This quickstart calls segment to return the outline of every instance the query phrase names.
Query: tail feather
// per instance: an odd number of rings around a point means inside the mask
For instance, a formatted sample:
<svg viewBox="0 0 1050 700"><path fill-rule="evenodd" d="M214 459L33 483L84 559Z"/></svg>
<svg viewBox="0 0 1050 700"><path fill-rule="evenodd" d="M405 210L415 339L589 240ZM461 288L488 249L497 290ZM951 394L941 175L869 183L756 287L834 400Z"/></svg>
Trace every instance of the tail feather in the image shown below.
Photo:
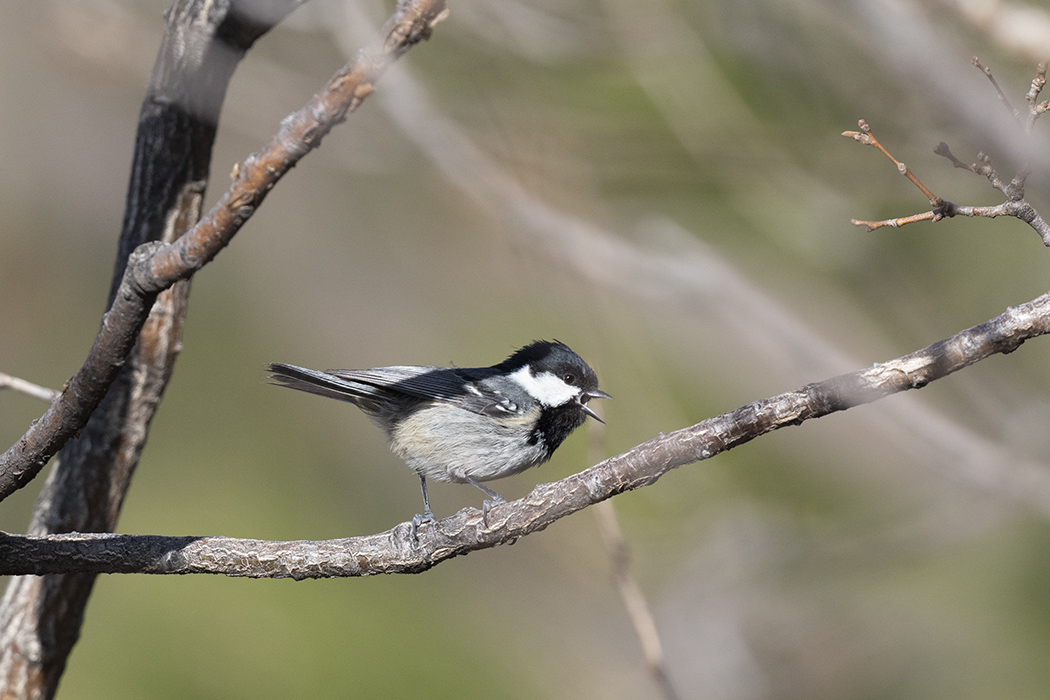
<svg viewBox="0 0 1050 700"><path fill-rule="evenodd" d="M359 406L362 400L367 401L375 397L376 388L369 385L337 377L321 371L280 363L271 363L268 367L274 384L338 400L347 401Z"/></svg>

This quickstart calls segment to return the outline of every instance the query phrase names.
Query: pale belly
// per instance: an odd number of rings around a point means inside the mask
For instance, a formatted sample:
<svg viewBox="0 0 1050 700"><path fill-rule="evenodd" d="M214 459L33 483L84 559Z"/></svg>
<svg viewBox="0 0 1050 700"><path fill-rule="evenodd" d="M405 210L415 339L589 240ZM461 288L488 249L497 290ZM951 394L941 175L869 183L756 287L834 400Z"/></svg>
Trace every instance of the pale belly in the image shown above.
<svg viewBox="0 0 1050 700"><path fill-rule="evenodd" d="M547 460L547 451L541 444L529 444L531 427L535 422L535 414L497 420L477 415L452 406L435 406L418 411L391 432L391 449L418 473L429 479L450 482L466 482L467 478L482 481L513 475Z"/></svg>

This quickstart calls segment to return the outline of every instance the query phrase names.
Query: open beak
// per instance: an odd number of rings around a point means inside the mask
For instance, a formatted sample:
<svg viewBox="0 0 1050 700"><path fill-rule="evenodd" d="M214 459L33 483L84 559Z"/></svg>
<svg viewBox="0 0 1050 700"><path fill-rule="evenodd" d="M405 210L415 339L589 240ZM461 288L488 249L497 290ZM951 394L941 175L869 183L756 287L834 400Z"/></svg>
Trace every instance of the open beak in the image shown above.
<svg viewBox="0 0 1050 700"><path fill-rule="evenodd" d="M580 406L585 414L604 424L606 422L600 418L597 413L586 405L589 400L594 399L612 399L613 397L601 390L596 389L591 391L585 392L579 397Z"/></svg>

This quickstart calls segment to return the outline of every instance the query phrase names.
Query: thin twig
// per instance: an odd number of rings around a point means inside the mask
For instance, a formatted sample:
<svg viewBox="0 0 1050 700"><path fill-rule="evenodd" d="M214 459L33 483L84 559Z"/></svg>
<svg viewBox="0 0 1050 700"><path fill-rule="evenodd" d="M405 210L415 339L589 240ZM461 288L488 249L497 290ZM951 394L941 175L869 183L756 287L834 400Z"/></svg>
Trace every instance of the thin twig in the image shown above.
<svg viewBox="0 0 1050 700"><path fill-rule="evenodd" d="M0 390L5 389L11 389L30 396L46 401L51 402L60 395L60 392L33 383L26 380L3 373L0 373Z"/></svg>
<svg viewBox="0 0 1050 700"><path fill-rule="evenodd" d="M1020 125L1019 116L1019 112L1013 108L1005 94L992 74L991 69L981 64L978 57L974 56L971 61L972 65L982 72L989 79L997 94L998 98L1014 118Z"/></svg>
<svg viewBox="0 0 1050 700"><path fill-rule="evenodd" d="M72 572L173 574L206 573L255 578L296 578L352 577L384 573L421 573L448 559L502 544L544 529L557 520L623 492L648 486L673 469L710 458L765 434L925 385L996 354L1015 352L1025 341L1050 333L1050 291L999 316L908 355L755 402L687 428L663 434L558 482L539 485L523 499L491 507L485 522L479 509L468 508L434 523L421 526L414 537L412 524L406 521L388 531L372 535L324 541L275 542L221 537L173 537L78 533L42 536L0 534L0 575L43 574ZM1017 488L1016 498L1024 498L1027 484Z"/></svg>
<svg viewBox="0 0 1050 700"><path fill-rule="evenodd" d="M896 228L907 224L927 220L936 221L943 217L936 211L929 211L909 216L877 221L868 221L855 219L851 219L851 224L859 226L865 226L868 231L873 231L879 228L886 227L892 227Z"/></svg>
<svg viewBox="0 0 1050 700"><path fill-rule="evenodd" d="M948 145L942 140L934 150L934 153L946 158L952 163L953 167L967 170L973 172L978 172L978 166L975 164L968 165L957 158L951 151Z"/></svg>
<svg viewBox="0 0 1050 700"><path fill-rule="evenodd" d="M1046 245L1050 247L1050 226L1028 202L1022 199L1017 201L1009 201L993 206L979 206L957 205L947 202L942 211L943 215L948 217L959 216L991 218L1006 216L1017 218L1031 226L1041 237Z"/></svg>
<svg viewBox="0 0 1050 700"><path fill-rule="evenodd" d="M1046 245L1050 247L1050 226L1025 200L1004 202L998 205L986 206L957 205L946 200L939 209L910 216L879 221L868 221L851 219L852 224L865 227L869 232L884 227L898 227L911 223L928 220L935 221L956 216L991 218L1006 216L1015 217L1026 223L1038 232Z"/></svg>
<svg viewBox="0 0 1050 700"><path fill-rule="evenodd" d="M884 147L877 140L865 120L862 119L858 122L861 132L847 131L842 133L843 136L849 137L863 144L874 146L895 164L899 172L910 180L914 185L920 189L934 207L940 207L941 199L932 193L908 168L905 164L899 161Z"/></svg>
<svg viewBox="0 0 1050 700"><path fill-rule="evenodd" d="M379 38L362 51L299 111L282 120L280 131L263 150L247 158L237 169L237 178L215 206L193 229L172 243L151 242L141 246L133 252L112 305L103 318L102 328L83 366L67 384L66 389L31 429L0 457L0 500L29 483L68 439L84 426L118 372L135 342L157 294L182 279L188 279L216 256L233 238L279 179L320 143L322 137L362 103L386 68L418 42L429 37L433 27L448 15L443 0L401 0L396 13L386 22Z"/></svg>
<svg viewBox="0 0 1050 700"><path fill-rule="evenodd" d="M1047 62L1038 63L1036 75L1033 79L1029 90L1025 97L1026 102L1029 107L1029 112L1028 117L1025 122L1025 133L1030 134L1036 120L1039 116L1047 111L1050 107L1050 102L1038 103L1038 97L1046 83Z"/></svg>
<svg viewBox="0 0 1050 700"><path fill-rule="evenodd" d="M987 178L993 187L1011 198L1015 198L1016 190L1012 188L1014 183L1008 183L1001 180L997 170L992 166L990 157L982 152L977 153L977 162L968 165L958 159L951 151L947 143L941 142L934 148L934 153L948 159L954 167L964 169ZM1023 196L1023 182L1020 191Z"/></svg>

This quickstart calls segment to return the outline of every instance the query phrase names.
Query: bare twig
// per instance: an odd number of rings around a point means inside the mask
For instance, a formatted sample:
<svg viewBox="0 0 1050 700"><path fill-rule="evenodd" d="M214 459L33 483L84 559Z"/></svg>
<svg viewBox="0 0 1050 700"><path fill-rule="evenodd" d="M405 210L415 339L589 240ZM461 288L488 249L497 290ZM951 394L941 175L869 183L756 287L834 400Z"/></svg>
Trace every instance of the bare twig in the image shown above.
<svg viewBox="0 0 1050 700"><path fill-rule="evenodd" d="M53 401L61 393L52 389L35 384L26 380L3 373L0 373L0 390L5 389L11 389L45 401Z"/></svg>
<svg viewBox="0 0 1050 700"><path fill-rule="evenodd" d="M899 172L910 180L914 185L920 189L934 207L940 206L942 200L931 192L908 168L905 164L897 160L875 137L866 121L862 119L858 122L861 132L847 131L842 133L843 136L849 137L863 144L874 146L895 164Z"/></svg>
<svg viewBox="0 0 1050 700"><path fill-rule="evenodd" d="M85 362L58 399L21 439L0 457L0 500L27 484L72 435L83 426L119 370L135 341L157 295L177 282L189 278L218 254L259 206L271 188L337 124L360 105L374 89L373 84L390 64L422 39L428 38L433 26L448 15L443 0L402 0L396 13L385 24L380 37L340 71L301 110L285 118L277 135L263 150L247 158L237 169L237 178L211 211L189 232L172 243L146 243L132 254L113 303L104 317L101 330Z"/></svg>
<svg viewBox="0 0 1050 700"><path fill-rule="evenodd" d="M620 493L654 484L667 471L715 456L769 432L923 386L991 356L1016 350L1026 341L1050 332L1050 291L999 316L911 354L755 402L687 428L659 436L561 481L539 485L522 499L490 508L486 525L479 510L470 507L419 530L415 539L408 521L388 531L372 535L325 541L272 542L221 537L168 537L78 533L46 536L8 535L0 536L0 575L71 572L175 574L206 573L259 578L312 578L361 576L382 573L420 573L448 559L502 544L541 530L557 520Z"/></svg>
<svg viewBox="0 0 1050 700"><path fill-rule="evenodd" d="M1029 108L1026 117L1023 121L1018 111L1012 108L992 74L990 68L982 65L975 56L971 62L988 77L994 87L1001 102L1005 104L1025 135L1029 136L1038 117L1050 108L1050 102L1039 103L1038 98L1046 82L1047 65L1044 61L1038 64L1035 76L1025 97L1025 101ZM1031 169L1030 163L1026 161L1021 164L1016 175L1007 183L1003 183L989 166L987 157L979 153L978 160L983 159L986 167L978 169L976 165L971 169L987 176L995 188L1001 190L1009 199L1020 200L1024 197L1024 186Z"/></svg>
<svg viewBox="0 0 1050 700"><path fill-rule="evenodd" d="M951 151L948 145L944 142L940 142L933 152L948 159L954 167L964 169L987 178L992 186L1006 195L1010 198L1014 198L1018 191L1012 188L1012 183L1007 183L1000 179L998 171L992 166L990 157L982 152L977 153L977 162L968 165L958 159ZM1020 191L1023 196L1023 183Z"/></svg>
<svg viewBox="0 0 1050 700"><path fill-rule="evenodd" d="M971 61L972 65L982 72L988 78L996 92L999 100L1016 120L1019 120L1019 112L1013 108L1005 94L992 74L991 69L981 64L978 57L974 56Z"/></svg>
<svg viewBox="0 0 1050 700"><path fill-rule="evenodd" d="M1029 90L1025 97L1026 102L1029 107L1029 113L1024 125L1026 135L1030 134L1037 118L1050 109L1050 102L1045 101L1041 103L1038 102L1038 97L1046 83L1047 63L1042 61L1037 68L1036 76L1034 77Z"/></svg>
<svg viewBox="0 0 1050 700"><path fill-rule="evenodd" d="M955 157L946 143L941 141L936 148L935 146L934 153L946 158L952 163L953 167L967 170L973 172L978 172L976 163L968 165Z"/></svg>
<svg viewBox="0 0 1050 700"><path fill-rule="evenodd" d="M1016 175L1007 183L1002 180L986 154L980 152L975 163L968 165L958 159L944 142L939 143L934 152L950 161L955 168L962 168L987 178L992 186L1006 195L1007 201L998 206L973 206L959 205L935 196L910 172L904 164L896 160L874 137L869 126L864 120L859 120L861 132L847 131L842 134L864 144L876 147L897 165L899 171L907 176L927 196L934 208L929 212L877 221L851 219L851 224L865 226L869 232L883 227L897 227L921 221L938 221L946 217L963 216L994 218L1000 216L1013 216L1028 224L1038 233L1046 246L1050 247L1050 226L1024 198L1026 181L1031 166L1026 163L1019 167ZM1025 101L1029 104L1029 118L1024 126L1026 133L1030 133L1032 124L1039 115L1050 107L1038 102L1039 94L1045 84L1046 64L1040 64ZM986 74L999 93L1001 100L1010 106L990 71L975 58L972 63Z"/></svg>
<svg viewBox="0 0 1050 700"><path fill-rule="evenodd" d="M851 219L852 224L866 227L869 232L884 227L897 227L920 221L937 221L942 218L958 216L992 218L1003 216L1010 216L1020 219L1036 230L1045 241L1050 241L1050 226L1026 201L1016 202L1010 201L994 206L976 206L958 205L946 201L940 209L900 218L877 221L868 221Z"/></svg>
<svg viewBox="0 0 1050 700"><path fill-rule="evenodd" d="M927 220L938 220L940 217L936 211L930 211L914 215L892 219L877 221L871 221L851 219L851 224L861 226L865 226L868 231L873 231L879 228L886 227L892 227L896 228L911 223Z"/></svg>

